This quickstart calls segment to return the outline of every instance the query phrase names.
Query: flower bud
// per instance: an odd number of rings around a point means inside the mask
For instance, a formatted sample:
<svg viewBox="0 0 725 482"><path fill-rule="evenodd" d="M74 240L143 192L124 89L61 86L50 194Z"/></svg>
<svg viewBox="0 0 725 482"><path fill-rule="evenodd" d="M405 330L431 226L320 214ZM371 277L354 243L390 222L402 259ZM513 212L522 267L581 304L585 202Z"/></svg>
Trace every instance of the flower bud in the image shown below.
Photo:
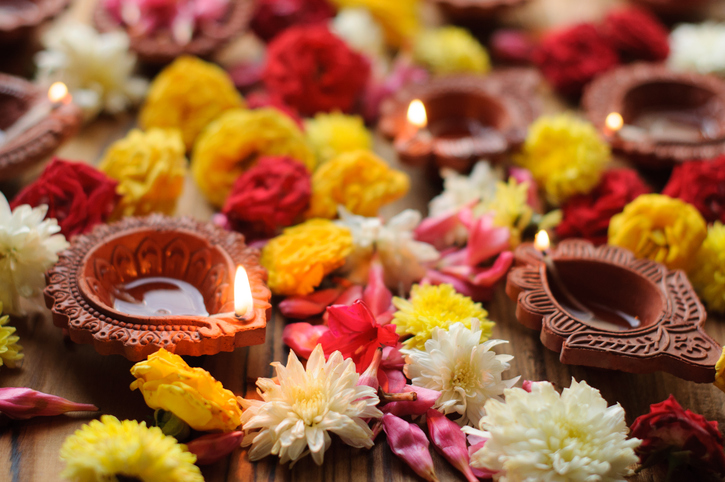
<svg viewBox="0 0 725 482"><path fill-rule="evenodd" d="M44 393L27 388L17 387L10 387L6 388L0 388L0 412L12 419L28 419L37 416L53 416L73 411L96 411L99 409L95 405L77 403L60 397Z"/></svg>

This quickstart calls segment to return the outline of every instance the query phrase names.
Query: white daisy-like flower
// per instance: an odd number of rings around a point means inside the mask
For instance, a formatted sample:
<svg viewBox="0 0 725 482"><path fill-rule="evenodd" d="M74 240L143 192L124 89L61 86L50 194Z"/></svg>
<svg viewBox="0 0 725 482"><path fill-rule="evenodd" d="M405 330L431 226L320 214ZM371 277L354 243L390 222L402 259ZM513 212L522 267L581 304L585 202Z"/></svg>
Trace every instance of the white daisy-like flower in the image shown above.
<svg viewBox="0 0 725 482"><path fill-rule="evenodd" d="M444 181L444 188L441 194L432 199L429 204L429 217L435 217L456 211L472 201L483 202L493 199L497 186L497 182L503 178L499 169L493 169L488 161L479 161L468 176L460 174L452 169L445 168L441 170L441 175Z"/></svg>
<svg viewBox="0 0 725 482"><path fill-rule="evenodd" d="M366 8L344 8L339 11L335 18L331 21L330 30L341 38L353 49L361 53L368 55L374 59L385 56L385 41L383 29Z"/></svg>
<svg viewBox="0 0 725 482"><path fill-rule="evenodd" d="M681 24L670 33L669 41L670 45L670 53L667 64L674 70L688 70L703 73L712 73L725 76L725 23L718 23L710 21L699 24Z"/></svg>
<svg viewBox="0 0 725 482"><path fill-rule="evenodd" d="M248 454L251 461L259 460L271 454L278 455L282 463L295 462L309 452L318 466L323 463L324 453L331 445L330 431L338 436L345 444L358 448L370 448L374 445L371 431L364 419L381 418L383 413L376 407L379 402L375 389L366 385L357 386L359 376L351 359L344 360L340 352L336 351L326 361L321 345L317 345L309 358L305 369L292 350L289 355L287 367L278 362L272 363L276 371L278 383L271 379L261 378L257 380L258 392L264 401L237 398L243 407L242 424L246 434L241 445L251 447Z"/></svg>
<svg viewBox="0 0 725 482"><path fill-rule="evenodd" d="M146 93L148 82L144 79L132 76L137 59L129 50L130 41L127 34L121 30L101 34L88 25L77 23L62 23L45 34L42 40L45 49L37 54L36 61L38 68L37 78L40 83L47 84L60 80L65 83L73 97L74 102L82 108L88 121L102 111L112 114L120 113L141 101Z"/></svg>
<svg viewBox="0 0 725 482"><path fill-rule="evenodd" d="M67 248L69 244L60 232L60 227L55 219L44 219L47 212L47 205L32 208L28 205L22 205L12 211L4 195L0 192L0 304L4 305L5 311L11 314L21 314L19 298L34 296L45 286L44 272L58 261L57 253Z"/></svg>
<svg viewBox="0 0 725 482"><path fill-rule="evenodd" d="M471 456L471 466L499 471L494 478L501 482L527 481L564 482L624 482L631 471L628 467L639 460L633 451L642 442L638 439L627 439L628 429L623 408L618 404L608 407L600 392L586 383L573 380L570 387L559 394L549 382L534 382L530 393L519 388L505 390L506 403L491 399L485 404L486 414L479 424L483 432L464 426L464 432L478 435L488 439L484 447Z"/></svg>
<svg viewBox="0 0 725 482"><path fill-rule="evenodd" d="M503 381L501 374L510 367L508 362L514 358L510 355L498 355L490 348L508 341L502 340L489 340L481 344L480 320L472 319L470 329L460 322L452 324L448 331L438 328L433 333L431 338L425 342L425 350L401 350L406 356L405 373L413 385L442 392L434 407L445 414L457 413L461 415L457 422L461 425L476 425L485 413L484 404L490 399L501 400L505 389L512 387L520 377Z"/></svg>

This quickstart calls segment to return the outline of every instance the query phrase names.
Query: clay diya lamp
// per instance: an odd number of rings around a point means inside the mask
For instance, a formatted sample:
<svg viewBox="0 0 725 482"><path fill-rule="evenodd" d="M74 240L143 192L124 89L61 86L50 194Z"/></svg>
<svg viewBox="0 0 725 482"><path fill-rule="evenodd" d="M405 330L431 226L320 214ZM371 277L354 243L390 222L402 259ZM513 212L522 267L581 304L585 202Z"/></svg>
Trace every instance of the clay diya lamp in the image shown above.
<svg viewBox="0 0 725 482"><path fill-rule="evenodd" d="M65 86L58 82L47 91L21 78L0 74L0 179L4 180L14 177L46 158L67 139L76 133L81 125L82 115L80 108L73 104Z"/></svg>
<svg viewBox="0 0 725 482"><path fill-rule="evenodd" d="M271 294L266 285L267 272L259 265L259 251L246 246L242 235L190 218L173 218L155 214L144 218L132 217L112 224L96 226L89 234L74 236L69 249L61 253L59 262L46 273L47 286L44 293L47 306L52 310L54 324L66 330L73 342L92 344L102 355L120 354L133 361L141 360L162 347L177 354L198 356L263 343Z"/></svg>
<svg viewBox="0 0 725 482"><path fill-rule="evenodd" d="M725 82L713 76L687 72L674 72L659 64L638 63L617 68L598 77L587 87L582 99L582 104L590 120L603 134L616 151L645 167L658 168L668 168L677 163L693 159L707 159L716 157L725 153Z"/></svg>
<svg viewBox="0 0 725 482"><path fill-rule="evenodd" d="M467 22L476 21L487 20L495 17L514 7L524 5L529 0L435 0L435 2L440 8L446 16L457 21Z"/></svg>
<svg viewBox="0 0 725 482"><path fill-rule="evenodd" d="M22 38L28 35L36 27L45 21L59 14L68 4L70 0L2 0L0 3L0 43L11 42Z"/></svg>
<svg viewBox="0 0 725 482"><path fill-rule="evenodd" d="M434 164L439 168L448 167L461 172L468 172L477 161L483 158L493 161L501 159L507 152L520 146L525 137L527 128L540 113L540 101L536 93L540 80L539 74L535 70L524 68L513 68L492 73L486 76L472 75L460 75L437 77L425 83L408 85L382 103L379 127L381 133L394 140L394 146L401 160L414 166L426 166Z"/></svg>
<svg viewBox="0 0 725 482"><path fill-rule="evenodd" d="M187 44L181 44L175 40L170 29L166 28L160 28L151 33L135 33L132 28L122 25L106 8L100 0L94 12L94 23L99 31L104 32L124 28L129 35L131 48L142 61L153 64L165 64L182 55L191 55L201 57L208 57L221 47L246 31L254 11L254 0L229 0L227 10L223 16L211 23L205 23L203 28L198 29Z"/></svg>
<svg viewBox="0 0 725 482"><path fill-rule="evenodd" d="M521 323L530 328L541 331L540 338L546 347L560 354L560 362L638 373L665 371L687 380L704 383L714 382L716 365L723 348L704 332L703 327L707 314L683 271L669 271L665 266L647 259L636 259L631 252L622 248L606 245L596 247L584 240L566 240L545 255L532 244L522 244L515 251L516 266L509 272L506 289L508 296L517 302L516 316Z"/></svg>

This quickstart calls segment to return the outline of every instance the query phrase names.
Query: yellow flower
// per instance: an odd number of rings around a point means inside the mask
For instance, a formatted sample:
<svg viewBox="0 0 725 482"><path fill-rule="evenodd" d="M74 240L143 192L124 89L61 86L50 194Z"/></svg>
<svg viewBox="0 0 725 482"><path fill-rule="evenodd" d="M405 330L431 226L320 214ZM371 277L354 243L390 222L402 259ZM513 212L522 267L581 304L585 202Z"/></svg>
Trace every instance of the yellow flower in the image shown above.
<svg viewBox="0 0 725 482"><path fill-rule="evenodd" d="M341 205L354 214L369 217L377 216L379 209L384 205L394 201L405 195L409 188L409 177L403 172L392 169L380 158L370 151L360 150L341 154L319 167L312 176L312 194L309 211L305 214L307 218L335 218L337 214L337 206Z"/></svg>
<svg viewBox="0 0 725 482"><path fill-rule="evenodd" d="M147 427L145 423L132 420L120 421L111 415L103 415L100 420L94 420L82 427L64 441L60 451L60 458L68 464L60 476L75 482L87 482L116 481L119 475L129 480L139 480L143 482L203 482L203 477L198 467L194 463L197 457L188 451L185 445L178 444L173 437L164 435L159 427Z"/></svg>
<svg viewBox="0 0 725 482"><path fill-rule="evenodd" d="M530 170L536 181L544 190L552 203L559 204L572 195L591 191L599 182L602 173L610 157L610 149L590 123L565 114L541 117L531 125L521 153L517 158L518 163Z"/></svg>
<svg viewBox="0 0 725 482"><path fill-rule="evenodd" d="M702 299L706 302L709 309L720 312L725 312L725 226L718 221L708 228L708 233L695 258L692 270L688 273L694 287Z"/></svg>
<svg viewBox="0 0 725 482"><path fill-rule="evenodd" d="M725 347L723 347L723 351L720 358L716 364L716 375L714 385L725 393Z"/></svg>
<svg viewBox="0 0 725 482"><path fill-rule="evenodd" d="M466 29L452 26L440 27L442 28L430 29L422 32L416 37L413 48L413 56L416 62L424 65L437 74L445 74L463 72L483 73L490 70L490 60L485 48Z"/></svg>
<svg viewBox="0 0 725 482"><path fill-rule="evenodd" d="M25 355L19 352L22 351L22 346L18 344L19 338L15 333L16 329L11 326L6 326L9 321L9 316L0 316L0 366L6 365L10 368L15 368L17 365L17 361L21 360ZM3 309L3 304L0 302L0 315Z"/></svg>
<svg viewBox="0 0 725 482"><path fill-rule="evenodd" d="M705 221L695 207L683 201L658 194L645 194L638 197L624 208L623 212L612 217L609 225L608 236L609 244L625 247L633 252L637 257L651 259L664 264L671 269L688 269L707 235L707 227Z"/></svg>
<svg viewBox="0 0 725 482"><path fill-rule="evenodd" d="M353 250L353 239L349 230L338 226L329 220L313 219L284 230L282 234L268 242L262 250L261 263L268 271L269 276L268 285L274 293L285 295L305 295L313 292L325 276L343 265L347 256Z"/></svg>
<svg viewBox="0 0 725 482"><path fill-rule="evenodd" d="M140 389L148 406L154 409L161 409L171 412L195 430L204 431L218 430L231 431L239 427L242 412L233 393L226 389L205 370L198 368L192 368L179 356L162 349L148 356L147 360L135 364L131 369L132 375L138 379L130 385L131 390Z"/></svg>
<svg viewBox="0 0 725 482"><path fill-rule="evenodd" d="M105 154L99 168L109 176L119 182L117 192L122 196L113 213L114 220L125 216L142 215L157 211L171 215L175 210L177 201L182 192L187 169L184 146L178 129L150 129L147 133L134 129L124 138L112 144Z"/></svg>
<svg viewBox="0 0 725 482"><path fill-rule="evenodd" d="M309 143L315 152L317 159L320 164L328 161L338 155L347 152L361 149L368 150L372 148L372 139L370 133L365 126L362 117L335 113L319 113L312 119L305 120L305 133Z"/></svg>
<svg viewBox="0 0 725 482"><path fill-rule="evenodd" d="M235 109L226 112L208 126L199 137L193 151L191 169L198 186L211 203L217 206L223 205L236 178L255 163L260 156L288 156L302 163L311 171L315 165L315 157L308 145L301 130L288 116L273 108L262 108L254 110Z"/></svg>
<svg viewBox="0 0 725 482"><path fill-rule="evenodd" d="M156 127L180 129L187 150L191 149L196 138L206 125L227 109L245 107L244 99L237 91L230 77L221 67L190 56L182 56L166 67L152 82L145 102L139 115L140 126L145 129Z"/></svg>
<svg viewBox="0 0 725 482"><path fill-rule="evenodd" d="M420 30L419 7L419 0L332 0L332 3L340 9L347 8L367 8L373 16L383 27L387 43L394 47L401 47Z"/></svg>
<svg viewBox="0 0 725 482"><path fill-rule="evenodd" d="M494 223L496 226L509 228L511 235L511 246L512 248L520 244L522 233L531 221L534 213L532 207L527 203L529 183L525 182L519 184L515 178L510 177L507 183L501 181L497 182L494 198L475 210L483 212L480 213L492 212L494 216Z"/></svg>
<svg viewBox="0 0 725 482"><path fill-rule="evenodd" d="M426 341L430 339L435 329L440 328L446 330L456 322L461 322L466 328L471 329L471 320L475 318L480 321L481 343L490 338L493 327L495 323L487 319L488 313L479 303L474 303L470 298L459 293L449 284L435 285L414 285L411 291L410 300L394 297L393 304L399 310L395 312L393 322L397 327L397 333L402 336L414 335L403 342L406 349L413 349L424 350Z"/></svg>

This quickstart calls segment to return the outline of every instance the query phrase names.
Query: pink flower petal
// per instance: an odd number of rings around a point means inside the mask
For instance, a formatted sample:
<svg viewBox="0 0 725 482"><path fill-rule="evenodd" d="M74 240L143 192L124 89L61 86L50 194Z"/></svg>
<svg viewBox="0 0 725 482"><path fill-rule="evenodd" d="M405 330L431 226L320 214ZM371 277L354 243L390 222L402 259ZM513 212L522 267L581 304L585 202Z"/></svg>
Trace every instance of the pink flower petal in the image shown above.
<svg viewBox="0 0 725 482"><path fill-rule="evenodd" d="M426 218L415 228L414 232L416 240L433 245L437 249L443 249L447 247L446 239L450 237L449 234L459 227L461 223L457 211L452 211L451 213L435 217L430 217Z"/></svg>
<svg viewBox="0 0 725 482"><path fill-rule="evenodd" d="M290 347L296 353L299 358L307 359L318 343L319 338L330 329L325 325L314 325L304 322L289 323L283 330L282 339L283 343Z"/></svg>
<svg viewBox="0 0 725 482"><path fill-rule="evenodd" d="M73 402L64 398L21 387L8 387L6 388L0 388L0 412L12 419L19 419L23 420L39 416L53 416L75 411L98 411L97 407L93 405Z"/></svg>
<svg viewBox="0 0 725 482"><path fill-rule="evenodd" d="M514 257L512 251L505 251L499 255L491 267L479 270L475 275L473 279L473 284L480 287L493 287L501 278L505 276L512 264Z"/></svg>
<svg viewBox="0 0 725 482"><path fill-rule="evenodd" d="M223 433L214 433L202 436L187 443L186 444L188 450L197 456L196 465L207 465L212 464L222 459L239 447L244 436L243 430Z"/></svg>
<svg viewBox="0 0 725 482"><path fill-rule="evenodd" d="M405 421L391 414L385 414L382 420L387 439L392 451L400 458L414 471L421 477L430 482L437 482L438 480L435 474L433 463L428 447L429 443L424 432L416 425Z"/></svg>
<svg viewBox="0 0 725 482"><path fill-rule="evenodd" d="M287 318L304 319L314 316L319 315L340 296L342 292L342 288L332 288L317 291L311 294L303 296L295 296L289 297L279 303L279 307L282 314Z"/></svg>
<svg viewBox="0 0 725 482"><path fill-rule="evenodd" d="M418 396L416 401L411 402L409 401L391 402L384 405L381 409L384 413L390 413L397 416L415 415L419 416L424 414L431 409L440 396L440 392L426 388L409 385L405 385L402 391L405 393L415 392Z"/></svg>
<svg viewBox="0 0 725 482"><path fill-rule="evenodd" d="M360 376L357 385L366 385L371 387L377 391L380 385L378 378L378 373L383 354L383 348L377 348L374 356L371 362L364 372Z"/></svg>
<svg viewBox="0 0 725 482"><path fill-rule="evenodd" d="M467 261L470 266L475 266L484 261L508 249L510 245L510 232L508 228L504 227L495 227L493 224L493 218L487 214L477 219L469 232L469 239L466 247L467 253Z"/></svg>
<svg viewBox="0 0 725 482"><path fill-rule="evenodd" d="M466 441L466 437L459 426L437 410L429 409L426 414L428 428L431 440L436 450L442 455L457 469L462 472L469 482L478 482L477 477L473 474L470 464Z"/></svg>
<svg viewBox="0 0 725 482"><path fill-rule="evenodd" d="M373 262L370 266L368 278L368 284L365 288L363 294L363 300L368 306L380 324L385 324L380 322L379 316L384 315L392 310L392 294L386 286L384 282L384 272L382 264L378 262ZM390 321L389 318L386 323ZM384 316L384 319L388 317Z"/></svg>

